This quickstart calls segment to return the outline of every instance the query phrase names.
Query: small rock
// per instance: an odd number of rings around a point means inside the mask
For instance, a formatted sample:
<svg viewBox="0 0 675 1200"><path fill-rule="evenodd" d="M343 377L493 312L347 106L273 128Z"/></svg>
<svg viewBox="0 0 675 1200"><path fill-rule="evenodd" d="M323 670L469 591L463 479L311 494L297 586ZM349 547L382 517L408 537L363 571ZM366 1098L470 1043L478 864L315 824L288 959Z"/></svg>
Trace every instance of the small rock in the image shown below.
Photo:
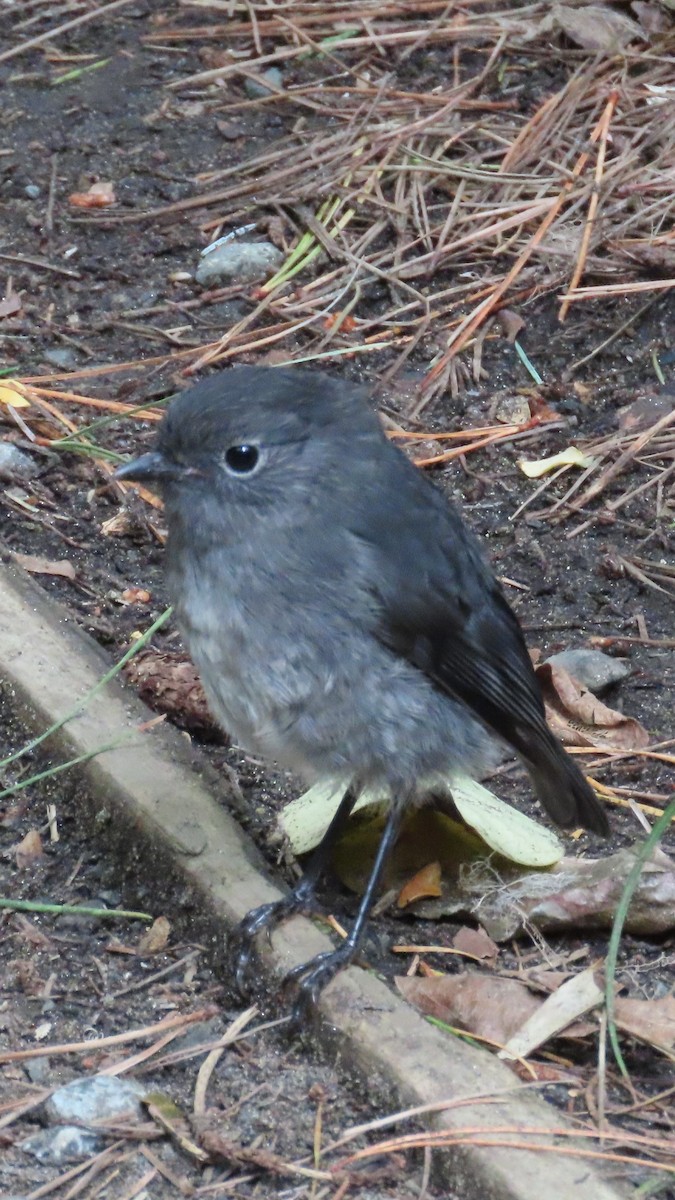
<svg viewBox="0 0 675 1200"><path fill-rule="evenodd" d="M42 356L46 361L55 366L62 368L67 369L77 364L78 357L75 351L67 347L59 348L48 349L42 352Z"/></svg>
<svg viewBox="0 0 675 1200"><path fill-rule="evenodd" d="M87 1158L101 1151L105 1145L105 1139L98 1134L73 1126L60 1126L42 1131L26 1139L20 1144L22 1149L44 1163L59 1165L70 1161Z"/></svg>
<svg viewBox="0 0 675 1200"><path fill-rule="evenodd" d="M197 1022L187 1027L183 1034L173 1040L172 1049L184 1050L219 1040L225 1032L225 1024L219 1016L209 1020Z"/></svg>
<svg viewBox="0 0 675 1200"><path fill-rule="evenodd" d="M256 99L274 94L275 90L282 86L283 79L281 71L276 67L272 66L263 72L256 78L246 78L244 85L245 90L248 96L252 99Z"/></svg>
<svg viewBox="0 0 675 1200"><path fill-rule="evenodd" d="M84 1124L141 1116L140 1098L146 1091L134 1081L118 1079L111 1076L99 1075L75 1080L54 1092L45 1105L45 1112L48 1122L53 1124L76 1120Z"/></svg>
<svg viewBox="0 0 675 1200"><path fill-rule="evenodd" d="M243 132L241 128L234 123L218 120L216 123L216 127L221 136L227 140L237 140L241 137Z"/></svg>
<svg viewBox="0 0 675 1200"><path fill-rule="evenodd" d="M5 441L0 441L0 478L13 480L20 479L28 480L37 474L38 468L34 461L11 442Z"/></svg>
<svg viewBox="0 0 675 1200"><path fill-rule="evenodd" d="M33 184L29 184L24 188L26 196L30 199L36 199L40 197L41 191L40 186Z"/></svg>
<svg viewBox="0 0 675 1200"><path fill-rule="evenodd" d="M631 669L628 663L624 660L609 656L598 650L583 648L570 648L550 657L547 662L561 666L584 686L598 696L613 685L620 682L631 674Z"/></svg>
<svg viewBox="0 0 675 1200"><path fill-rule="evenodd" d="M24 1069L28 1077L32 1083L40 1085L45 1084L48 1078L51 1065L50 1060L48 1056L41 1056L27 1060L24 1064Z"/></svg>
<svg viewBox="0 0 675 1200"><path fill-rule="evenodd" d="M215 248L201 259L195 275L196 281L203 286L210 286L223 281L259 280L267 277L280 267L284 257L283 253L275 246L268 242L249 242L233 240Z"/></svg>

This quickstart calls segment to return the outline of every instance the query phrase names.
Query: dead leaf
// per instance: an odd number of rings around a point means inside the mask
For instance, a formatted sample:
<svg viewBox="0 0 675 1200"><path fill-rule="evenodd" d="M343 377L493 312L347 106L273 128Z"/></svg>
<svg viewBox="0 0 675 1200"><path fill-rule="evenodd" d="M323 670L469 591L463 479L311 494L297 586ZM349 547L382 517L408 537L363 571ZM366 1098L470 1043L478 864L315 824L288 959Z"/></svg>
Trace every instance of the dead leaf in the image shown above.
<svg viewBox="0 0 675 1200"><path fill-rule="evenodd" d="M462 926L452 940L452 944L454 948L477 959L488 960L492 965L499 955L499 947L480 926L476 929L466 926Z"/></svg>
<svg viewBox="0 0 675 1200"><path fill-rule="evenodd" d="M171 928L170 923L166 917L160 916L153 922L152 926L141 935L138 941L138 952L142 954L155 954L165 949L168 942Z"/></svg>
<svg viewBox="0 0 675 1200"><path fill-rule="evenodd" d="M441 895L441 865L439 861L435 861L423 867L408 881L400 891L397 900L397 906L400 910L416 900L431 897L437 897Z"/></svg>
<svg viewBox="0 0 675 1200"><path fill-rule="evenodd" d="M73 193L68 197L70 206L85 208L93 208L110 206L116 202L113 186L111 182L99 182L93 184L86 193Z"/></svg>
<svg viewBox="0 0 675 1200"><path fill-rule="evenodd" d="M527 1020L531 1019L542 1007L545 1002L534 996L525 984L515 980L492 975L487 976L475 971L468 971L457 975L441 975L425 979L407 976L395 978L396 985L401 994L421 1012L477 1035L503 1048ZM570 1025L564 1035L573 1037L584 1036L588 1030L586 1026Z"/></svg>
<svg viewBox="0 0 675 1200"><path fill-rule="evenodd" d="M637 23L607 5L594 4L575 6L554 3L550 12L539 25L538 32L560 29L571 42L585 50L593 52L602 51L608 54L616 54L636 40L644 41L644 34Z"/></svg>
<svg viewBox="0 0 675 1200"><path fill-rule="evenodd" d="M513 343L525 326L525 321L519 314L512 310L507 308L502 308L495 314L497 322L501 326L503 334L510 343Z"/></svg>
<svg viewBox="0 0 675 1200"><path fill-rule="evenodd" d="M638 721L608 707L591 692L578 683L565 669L549 660L536 666L535 670L543 691L547 718L552 729L565 744L624 750L638 750L647 746L651 740L649 734Z"/></svg>
<svg viewBox="0 0 675 1200"><path fill-rule="evenodd" d="M644 1000L625 998L618 998L615 1003L615 1017L617 1026L630 1035L657 1048L672 1054L675 1050L675 996L671 994L660 999Z"/></svg>
<svg viewBox="0 0 675 1200"><path fill-rule="evenodd" d="M592 457L585 454L573 445L556 454L539 460L518 459L518 465L521 471L529 478L536 479L563 466L576 466L584 469L593 465L595 461Z"/></svg>
<svg viewBox="0 0 675 1200"><path fill-rule="evenodd" d="M17 867L21 870L26 869L44 857L44 853L42 839L38 830L33 829L28 832L19 844L15 847L14 852Z"/></svg>
<svg viewBox="0 0 675 1200"><path fill-rule="evenodd" d="M517 394L504 394L499 400L494 409L494 419L502 424L513 425L526 425L531 419L531 409L527 397Z"/></svg>
<svg viewBox="0 0 675 1200"><path fill-rule="evenodd" d="M500 1058L512 1059L525 1057L540 1046L567 1029L582 1016L603 1002L604 993L595 980L593 968L589 968L566 980L551 994L545 999L538 1009L525 1020L516 1034L511 1037L499 1055ZM596 1027L592 1023L589 1032Z"/></svg>
<svg viewBox="0 0 675 1200"><path fill-rule="evenodd" d="M26 388L18 381L4 381L0 386L0 403L16 408L29 407L29 401L25 396Z"/></svg>
<svg viewBox="0 0 675 1200"><path fill-rule="evenodd" d="M666 31L670 26L671 22L663 7L656 4L648 3L643 0L633 0L630 5L640 24L647 34L656 34Z"/></svg>
<svg viewBox="0 0 675 1200"><path fill-rule="evenodd" d="M20 296L16 292L12 292L0 300L0 319L13 315L21 310L22 304Z"/></svg>
<svg viewBox="0 0 675 1200"><path fill-rule="evenodd" d="M68 560L49 560L38 556L22 554L14 551L12 555L13 560L25 570L31 573L39 573L62 577L74 582L78 576L73 564Z"/></svg>

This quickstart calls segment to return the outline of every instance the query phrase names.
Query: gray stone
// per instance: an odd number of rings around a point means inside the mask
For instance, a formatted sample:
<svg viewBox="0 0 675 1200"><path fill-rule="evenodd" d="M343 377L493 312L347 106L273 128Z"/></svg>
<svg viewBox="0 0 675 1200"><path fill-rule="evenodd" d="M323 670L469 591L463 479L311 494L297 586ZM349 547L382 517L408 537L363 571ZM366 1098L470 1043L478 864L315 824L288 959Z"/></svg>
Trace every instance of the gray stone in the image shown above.
<svg viewBox="0 0 675 1200"><path fill-rule="evenodd" d="M7 479L22 479L26 480L36 475L38 467L32 458L23 452L11 442L5 441L0 441L0 478Z"/></svg>
<svg viewBox="0 0 675 1200"><path fill-rule="evenodd" d="M55 1091L45 1104L45 1112L48 1122L53 1124L71 1121L77 1121L83 1124L141 1117L140 1099L145 1093L145 1089L133 1081L120 1079L111 1076L99 1075L74 1080Z"/></svg>
<svg viewBox="0 0 675 1200"><path fill-rule="evenodd" d="M105 1145L105 1139L98 1134L73 1126L64 1125L44 1130L24 1140L20 1145L22 1149L43 1163L59 1165L75 1160L88 1158L102 1150Z"/></svg>
<svg viewBox="0 0 675 1200"><path fill-rule="evenodd" d="M30 199L36 199L40 197L41 191L40 186L33 184L29 184L24 188L26 196Z"/></svg>
<svg viewBox="0 0 675 1200"><path fill-rule="evenodd" d="M195 274L196 281L203 286L209 286L226 281L237 281L260 280L267 277L280 267L284 257L283 253L273 244L266 242L249 242L233 240L215 248L203 256Z"/></svg>
<svg viewBox="0 0 675 1200"><path fill-rule="evenodd" d="M631 666L624 660L611 657L598 650L585 648L570 648L550 657L546 662L562 667L585 687L598 696L613 685L627 678L631 673Z"/></svg>
<svg viewBox="0 0 675 1200"><path fill-rule="evenodd" d="M41 355L44 360L55 366L62 368L67 369L77 364L78 358L76 351L68 347L56 348L44 350Z"/></svg>
<svg viewBox="0 0 675 1200"><path fill-rule="evenodd" d="M266 97L274 93L276 89L282 87L283 79L281 71L277 67L273 66L263 72L256 78L246 78L244 85L245 91L250 98L255 99Z"/></svg>
<svg viewBox="0 0 675 1200"><path fill-rule="evenodd" d="M51 1064L48 1056L41 1056L27 1060L24 1064L24 1069L31 1082L38 1085L45 1084L48 1078Z"/></svg>

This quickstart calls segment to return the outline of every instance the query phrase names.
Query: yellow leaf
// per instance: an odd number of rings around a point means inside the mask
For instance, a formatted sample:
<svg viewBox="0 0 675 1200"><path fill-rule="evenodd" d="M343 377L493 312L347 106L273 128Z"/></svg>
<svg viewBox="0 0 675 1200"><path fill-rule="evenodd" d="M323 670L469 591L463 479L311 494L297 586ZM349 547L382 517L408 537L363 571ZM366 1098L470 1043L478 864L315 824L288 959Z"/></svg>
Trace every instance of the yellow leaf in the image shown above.
<svg viewBox="0 0 675 1200"><path fill-rule="evenodd" d="M18 382L8 381L0 384L0 402L10 407L19 408L29 406L29 402L25 395L25 388Z"/></svg>
<svg viewBox="0 0 675 1200"><path fill-rule="evenodd" d="M577 466L581 468L585 468L593 466L595 462L594 458L585 454L576 447L571 446L557 454L540 460L529 461L522 459L518 459L518 466L528 478L538 478L551 471L563 466Z"/></svg>

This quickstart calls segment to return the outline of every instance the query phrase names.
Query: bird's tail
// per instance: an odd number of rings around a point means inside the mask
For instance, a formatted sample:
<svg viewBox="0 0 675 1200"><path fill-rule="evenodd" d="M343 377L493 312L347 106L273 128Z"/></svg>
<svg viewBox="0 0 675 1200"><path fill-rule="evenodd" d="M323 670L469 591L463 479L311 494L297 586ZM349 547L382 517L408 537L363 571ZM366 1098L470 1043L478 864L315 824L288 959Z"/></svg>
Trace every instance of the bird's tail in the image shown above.
<svg viewBox="0 0 675 1200"><path fill-rule="evenodd" d="M582 826L602 836L607 836L611 830L605 810L574 760L570 757L556 737L547 729L545 738L538 737L536 747L530 743L524 756L538 798L553 820L564 828Z"/></svg>

